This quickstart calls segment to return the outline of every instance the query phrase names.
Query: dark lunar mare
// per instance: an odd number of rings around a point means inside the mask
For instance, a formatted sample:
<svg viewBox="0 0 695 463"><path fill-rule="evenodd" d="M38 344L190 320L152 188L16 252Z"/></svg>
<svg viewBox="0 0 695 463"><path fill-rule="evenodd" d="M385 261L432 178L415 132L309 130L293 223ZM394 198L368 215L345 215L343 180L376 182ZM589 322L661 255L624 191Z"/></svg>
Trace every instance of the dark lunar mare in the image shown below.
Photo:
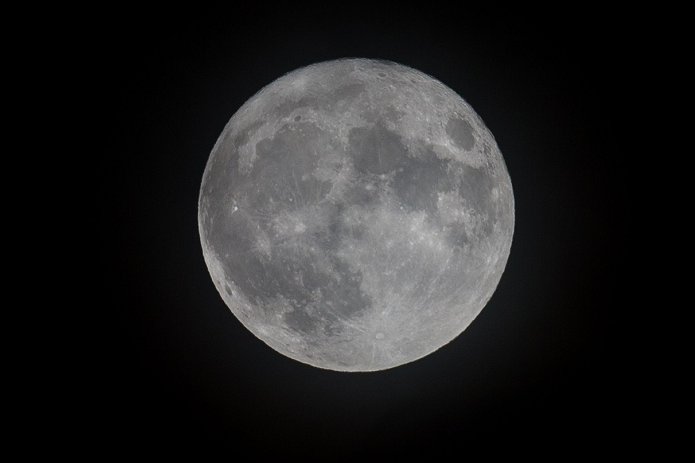
<svg viewBox="0 0 695 463"><path fill-rule="evenodd" d="M225 272L246 295L268 311L274 305L269 302L280 296L293 307L281 315L288 327L299 333L314 334L321 328L328 335L335 335L336 321L347 319L370 308L371 300L360 291L361 276L333 254L344 234L355 236L355 232L342 223L341 214L344 209L344 200L337 203L326 201L326 195L330 190L330 183L317 180L306 173L314 171L325 147L326 134L310 123L296 123L282 127L272 138L260 140L256 145L257 161L248 179L240 179L235 190L235 200L239 208L233 220L218 221L223 229L213 228L211 243L218 243L214 250L223 255L235 254L235 258L224 260ZM300 237L283 237L276 229L284 214L301 216L308 228ZM255 249L259 233L268 234L270 242L270 255L265 258ZM348 193L347 197L355 199L357 195ZM325 264L317 267L317 262ZM317 320L324 322L319 326Z"/></svg>

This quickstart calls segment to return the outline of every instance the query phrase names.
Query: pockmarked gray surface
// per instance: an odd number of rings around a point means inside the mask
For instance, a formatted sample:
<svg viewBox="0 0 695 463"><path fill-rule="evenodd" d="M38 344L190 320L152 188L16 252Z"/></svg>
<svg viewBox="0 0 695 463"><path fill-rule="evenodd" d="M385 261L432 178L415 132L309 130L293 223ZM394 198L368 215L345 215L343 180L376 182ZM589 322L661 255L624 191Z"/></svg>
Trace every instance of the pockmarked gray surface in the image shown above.
<svg viewBox="0 0 695 463"><path fill-rule="evenodd" d="M509 256L514 226L514 200L510 178L495 139L472 108L452 90L424 73L396 63L363 59L346 59L316 64L288 73L260 91L243 105L228 123L212 151L204 173L199 200L199 228L204 257L216 288L233 313L252 333L281 354L316 367L342 371L373 371L391 368L424 357L457 337L481 311L497 287Z"/></svg>

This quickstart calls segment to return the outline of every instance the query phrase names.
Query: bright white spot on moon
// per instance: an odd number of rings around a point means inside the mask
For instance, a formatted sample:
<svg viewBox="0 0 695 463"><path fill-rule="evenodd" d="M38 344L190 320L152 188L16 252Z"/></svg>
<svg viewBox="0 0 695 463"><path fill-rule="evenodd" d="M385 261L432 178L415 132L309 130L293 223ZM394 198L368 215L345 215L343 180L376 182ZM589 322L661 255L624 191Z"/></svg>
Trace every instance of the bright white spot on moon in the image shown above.
<svg viewBox="0 0 695 463"><path fill-rule="evenodd" d="M276 80L244 104L226 126L208 160L200 191L198 220L203 253L215 286L235 316L262 341L286 356L317 367L342 371L372 371L390 368L422 358L454 339L470 324L491 297L501 277L509 255L514 227L514 202L510 178L494 138L471 107L453 91L424 73L393 63L359 58L321 63L296 70Z"/></svg>

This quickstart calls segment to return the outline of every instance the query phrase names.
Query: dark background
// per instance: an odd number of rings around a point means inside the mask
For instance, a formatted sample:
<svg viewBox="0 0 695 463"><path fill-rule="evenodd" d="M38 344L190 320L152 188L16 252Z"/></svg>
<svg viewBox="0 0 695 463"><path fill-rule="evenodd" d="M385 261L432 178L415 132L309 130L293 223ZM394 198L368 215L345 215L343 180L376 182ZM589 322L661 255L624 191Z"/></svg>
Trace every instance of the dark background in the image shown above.
<svg viewBox="0 0 695 463"><path fill-rule="evenodd" d="M337 460L402 455L435 457L481 445L491 453L524 447L539 451L561 443L589 451L612 439L618 412L609 332L615 306L612 276L617 247L614 238L619 190L609 151L613 47L600 17L569 11L511 11L501 6L439 10L433 5L358 6L310 8L289 2L283 8L267 5L148 14L140 11L112 14L100 32L100 54L104 59L102 95L111 109L104 185L110 194L102 225L112 241L115 293L104 302L114 329L106 385L94 404L100 427L118 449L207 448L214 444L258 456ZM494 135L510 171L516 202L516 227L509 263L495 295L472 325L453 342L420 361L377 373L340 373L316 369L279 355L247 331L226 307L212 283L204 262L197 229L198 191L206 161L226 123L247 98L283 74L311 63L346 57L380 58L396 61L434 76L469 101Z"/></svg>

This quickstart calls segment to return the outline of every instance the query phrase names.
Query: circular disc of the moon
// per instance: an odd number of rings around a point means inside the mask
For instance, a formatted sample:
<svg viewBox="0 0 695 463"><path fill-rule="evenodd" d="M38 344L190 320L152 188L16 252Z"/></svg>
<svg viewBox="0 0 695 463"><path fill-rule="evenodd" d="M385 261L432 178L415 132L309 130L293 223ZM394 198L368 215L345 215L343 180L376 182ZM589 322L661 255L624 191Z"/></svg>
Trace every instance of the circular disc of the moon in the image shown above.
<svg viewBox="0 0 695 463"><path fill-rule="evenodd" d="M321 368L346 371L370 371L391 368L426 356L457 337L483 309L499 282L509 254L514 226L514 200L509 176L495 140L473 109L451 89L424 73L392 62L348 58L309 66L284 75L247 101L228 123L212 151L204 173L199 200L199 227L204 257L217 290L233 313L251 332L275 350L291 358Z"/></svg>

